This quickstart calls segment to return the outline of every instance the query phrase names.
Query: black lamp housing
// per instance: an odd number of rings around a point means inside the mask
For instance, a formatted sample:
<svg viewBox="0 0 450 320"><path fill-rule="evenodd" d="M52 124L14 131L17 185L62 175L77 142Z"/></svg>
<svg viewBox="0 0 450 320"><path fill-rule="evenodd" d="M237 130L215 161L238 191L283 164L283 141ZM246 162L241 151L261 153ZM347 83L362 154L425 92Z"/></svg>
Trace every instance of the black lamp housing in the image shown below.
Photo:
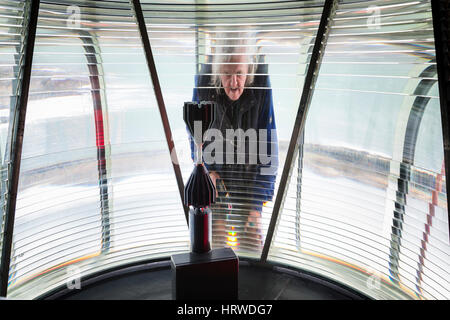
<svg viewBox="0 0 450 320"><path fill-rule="evenodd" d="M215 102L185 102L183 110L183 118L194 140L198 154L194 169L187 182L184 191L184 204L190 208L189 215L189 223L191 246L191 251L197 253L205 253L211 251L212 227L212 221L210 205L216 201L216 189L203 162L201 154L204 134L211 126L214 121L216 113L215 110ZM201 126L194 126L197 121L201 122ZM201 132L195 132L196 128L201 130Z"/></svg>

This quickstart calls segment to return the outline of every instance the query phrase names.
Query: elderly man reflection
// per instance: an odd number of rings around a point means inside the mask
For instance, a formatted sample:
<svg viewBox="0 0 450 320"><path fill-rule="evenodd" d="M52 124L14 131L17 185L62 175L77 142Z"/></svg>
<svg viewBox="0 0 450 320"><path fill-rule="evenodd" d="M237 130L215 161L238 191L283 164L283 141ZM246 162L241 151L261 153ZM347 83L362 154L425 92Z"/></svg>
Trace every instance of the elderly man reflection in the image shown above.
<svg viewBox="0 0 450 320"><path fill-rule="evenodd" d="M207 134L203 149L205 163L217 191L217 202L212 206L213 216L213 247L226 245L252 251L258 251L264 243L261 228L261 214L264 203L272 200L278 162L278 150L272 94L267 73L267 64L257 64L256 43L251 44L247 36L233 34L233 36L224 35L223 38L241 39L217 41L217 46L211 66L213 70L202 70L196 80L193 101L213 101L217 102L216 118ZM194 157L194 145L191 138L192 157Z"/></svg>

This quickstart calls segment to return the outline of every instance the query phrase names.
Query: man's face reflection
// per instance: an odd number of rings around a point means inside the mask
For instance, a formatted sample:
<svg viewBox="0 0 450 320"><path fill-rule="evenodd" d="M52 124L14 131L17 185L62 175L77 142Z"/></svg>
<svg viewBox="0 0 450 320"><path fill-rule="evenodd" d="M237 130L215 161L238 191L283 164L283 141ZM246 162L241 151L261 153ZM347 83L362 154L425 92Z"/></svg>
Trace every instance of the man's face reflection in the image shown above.
<svg viewBox="0 0 450 320"><path fill-rule="evenodd" d="M246 80L248 71L248 65L246 61L246 57L242 55L232 56L230 63L234 64L224 64L221 69L221 73L220 77L222 85L226 93L230 100L235 101L239 99L242 94L244 90Z"/></svg>

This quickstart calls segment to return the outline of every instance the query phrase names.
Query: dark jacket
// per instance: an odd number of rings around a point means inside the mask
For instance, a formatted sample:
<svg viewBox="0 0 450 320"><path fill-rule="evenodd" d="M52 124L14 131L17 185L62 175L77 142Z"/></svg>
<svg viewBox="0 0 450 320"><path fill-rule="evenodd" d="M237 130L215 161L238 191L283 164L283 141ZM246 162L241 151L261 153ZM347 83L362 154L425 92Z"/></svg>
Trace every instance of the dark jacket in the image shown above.
<svg viewBox="0 0 450 320"><path fill-rule="evenodd" d="M276 131L270 131L276 129L273 105L272 93L268 76L255 76L252 88L246 88L240 98L236 101L231 101L222 88L219 92L209 84L209 76L202 76L203 73L210 73L205 71L196 77L196 87L193 93L193 101L213 101L217 102L216 117L211 127L221 131L224 138L223 145L223 155L215 154L216 158L223 159L223 163L204 163L208 170L217 172L226 188L232 202L238 202L243 201L252 204L253 209L260 210L263 202L271 201L274 193L274 187L278 165L278 146ZM226 135L226 129L241 129L245 132L249 129L256 129L258 134L257 153L255 157L257 162L250 163L248 138L245 144L245 164L237 164L237 144L225 139ZM259 129L267 129L267 156L271 158L271 163L262 163L259 154ZM233 163L227 163L226 151L228 147L233 152L234 158ZM194 159L195 147L191 137L191 157ZM203 146L204 151L212 141L206 141ZM270 174L260 169L271 167ZM259 68L259 73L267 73L266 70Z"/></svg>

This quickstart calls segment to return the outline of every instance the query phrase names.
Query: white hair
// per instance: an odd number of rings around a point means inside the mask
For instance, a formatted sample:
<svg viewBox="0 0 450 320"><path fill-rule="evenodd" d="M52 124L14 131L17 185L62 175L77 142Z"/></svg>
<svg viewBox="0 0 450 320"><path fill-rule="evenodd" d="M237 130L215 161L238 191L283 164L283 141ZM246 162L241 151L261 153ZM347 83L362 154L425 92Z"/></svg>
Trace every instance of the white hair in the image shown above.
<svg viewBox="0 0 450 320"><path fill-rule="evenodd" d="M215 87L218 92L222 86L220 75L223 64L230 63L232 56L241 55L247 58L248 70L245 85L246 87L251 85L254 80L254 74L257 68L257 47L255 34L251 32L246 31L242 32L236 32L216 33L216 46L212 61L212 71L211 84Z"/></svg>

